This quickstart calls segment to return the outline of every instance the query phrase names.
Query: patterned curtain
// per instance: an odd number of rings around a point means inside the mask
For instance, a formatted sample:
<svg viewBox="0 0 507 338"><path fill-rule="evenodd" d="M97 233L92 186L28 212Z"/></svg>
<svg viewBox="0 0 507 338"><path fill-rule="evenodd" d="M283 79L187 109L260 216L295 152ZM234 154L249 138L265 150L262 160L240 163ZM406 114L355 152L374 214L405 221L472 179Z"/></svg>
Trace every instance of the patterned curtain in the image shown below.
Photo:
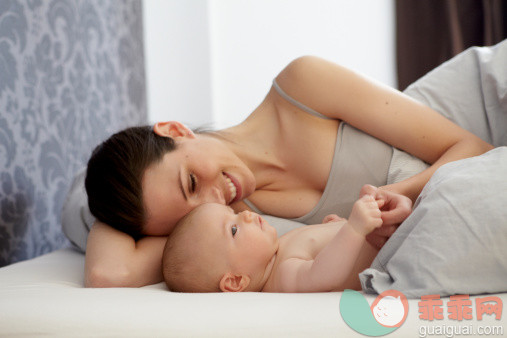
<svg viewBox="0 0 507 338"><path fill-rule="evenodd" d="M60 214L65 197L75 173L85 165L93 147L111 133L127 126L146 122L145 81L142 30L142 5L140 0L50 0L0 0L0 266L38 256L69 244L61 230Z"/></svg>

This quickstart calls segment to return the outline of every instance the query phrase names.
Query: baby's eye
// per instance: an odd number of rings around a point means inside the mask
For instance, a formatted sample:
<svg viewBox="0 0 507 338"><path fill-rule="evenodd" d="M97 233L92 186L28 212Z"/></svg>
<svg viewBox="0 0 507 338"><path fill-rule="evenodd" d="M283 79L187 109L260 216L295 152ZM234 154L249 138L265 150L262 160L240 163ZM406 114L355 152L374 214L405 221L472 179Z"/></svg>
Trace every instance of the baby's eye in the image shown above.
<svg viewBox="0 0 507 338"><path fill-rule="evenodd" d="M236 233L237 231L237 226L235 225L233 225L231 229L233 237Z"/></svg>

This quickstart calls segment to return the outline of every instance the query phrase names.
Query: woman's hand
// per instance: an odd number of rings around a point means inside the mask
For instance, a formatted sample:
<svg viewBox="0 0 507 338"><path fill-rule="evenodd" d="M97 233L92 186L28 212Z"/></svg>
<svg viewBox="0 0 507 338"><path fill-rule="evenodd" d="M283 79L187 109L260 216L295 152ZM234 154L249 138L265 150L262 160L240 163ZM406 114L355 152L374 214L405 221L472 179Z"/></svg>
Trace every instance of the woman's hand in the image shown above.
<svg viewBox="0 0 507 338"><path fill-rule="evenodd" d="M380 228L376 229L366 237L367 241L376 248L380 249L403 221L409 216L412 210L412 201L407 197L403 195L369 185L364 185L360 192L360 197L368 194L374 196L378 204L381 211L381 216L383 224Z"/></svg>

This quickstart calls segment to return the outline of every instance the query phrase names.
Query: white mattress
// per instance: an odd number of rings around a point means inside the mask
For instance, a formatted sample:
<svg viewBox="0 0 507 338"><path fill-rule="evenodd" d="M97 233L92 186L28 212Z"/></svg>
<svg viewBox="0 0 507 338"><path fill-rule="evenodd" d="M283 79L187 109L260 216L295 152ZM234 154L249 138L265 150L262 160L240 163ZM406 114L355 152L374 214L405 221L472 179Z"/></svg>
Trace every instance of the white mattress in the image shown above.
<svg viewBox="0 0 507 338"><path fill-rule="evenodd" d="M123 337L154 336L209 336L257 337L261 336L364 337L354 331L342 320L339 309L340 293L286 294L252 293L190 294L170 293L162 283L137 289L124 288L106 289L88 289L83 287L84 255L71 249L65 249L0 269L0 336L10 337L37 336L119 336ZM477 321L474 308L474 320L459 322L447 319L429 322L419 319L418 299L411 299L409 303L409 312L405 323L387 337L417 337L422 326L473 326L475 330L480 326L502 326L505 334L507 329L506 313L499 322L488 315L481 321ZM498 294L504 304L507 304L507 294ZM370 305L375 297L367 296Z"/></svg>

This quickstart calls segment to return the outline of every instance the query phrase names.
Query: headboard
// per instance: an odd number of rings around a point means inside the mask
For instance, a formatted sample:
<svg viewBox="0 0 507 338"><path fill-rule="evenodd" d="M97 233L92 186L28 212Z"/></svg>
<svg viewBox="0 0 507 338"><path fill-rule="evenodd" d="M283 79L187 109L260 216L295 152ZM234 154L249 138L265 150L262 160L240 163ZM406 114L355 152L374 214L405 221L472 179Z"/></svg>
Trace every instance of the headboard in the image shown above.
<svg viewBox="0 0 507 338"><path fill-rule="evenodd" d="M147 122L143 44L142 4L140 0L114 1L92 0L61 0L41 1L1 0L0 5L0 266L34 257L68 245L61 228L60 212L74 174L84 167L94 146L110 134L122 128Z"/></svg>

